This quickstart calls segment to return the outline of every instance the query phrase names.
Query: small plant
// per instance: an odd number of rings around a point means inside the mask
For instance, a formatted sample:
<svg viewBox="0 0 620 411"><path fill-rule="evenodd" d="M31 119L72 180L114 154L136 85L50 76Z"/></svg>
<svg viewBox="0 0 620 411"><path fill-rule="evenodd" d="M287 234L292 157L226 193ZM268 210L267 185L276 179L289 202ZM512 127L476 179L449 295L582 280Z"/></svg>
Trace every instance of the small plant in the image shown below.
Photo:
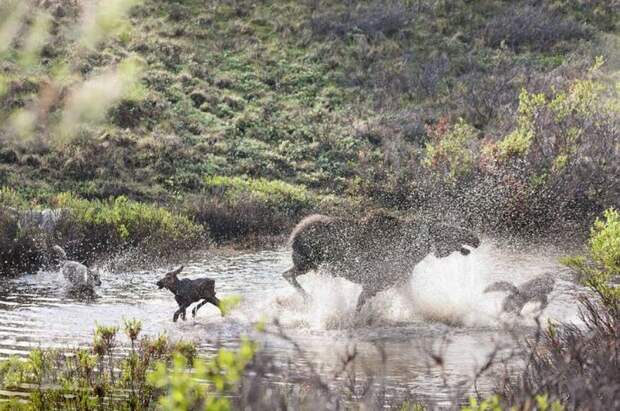
<svg viewBox="0 0 620 411"><path fill-rule="evenodd" d="M435 127L427 127L431 142L427 143L425 156L423 161L425 165L434 169L445 170L450 178L454 178L469 173L472 169L474 162L474 154L471 147L472 143L475 141L476 133L475 129L466 123L463 119L459 119L457 123L451 126L447 124L447 119L443 119Z"/></svg>
<svg viewBox="0 0 620 411"><path fill-rule="evenodd" d="M124 329L125 333L130 340L133 346L137 339L142 329L142 325L141 321L133 319L134 320L127 320L127 318L124 322Z"/></svg>
<svg viewBox="0 0 620 411"><path fill-rule="evenodd" d="M162 410L171 411L187 411L200 408L217 411L231 410L230 400L224 396L230 392L240 380L248 363L253 357L256 350L256 344L244 338L238 351L234 352L222 348L213 359L207 361L200 359L193 360L193 364L182 355L174 355L172 370L164 363L157 364L154 371L149 374L148 381L159 390L163 390L164 394L159 398L158 403ZM200 380L209 382L213 386L212 390L208 389ZM188 372L191 363L193 372Z"/></svg>
<svg viewBox="0 0 620 411"><path fill-rule="evenodd" d="M219 308L221 311L223 316L227 316L229 313L240 305L242 300L241 296L235 295L230 295L232 296L227 296L220 299L220 303Z"/></svg>

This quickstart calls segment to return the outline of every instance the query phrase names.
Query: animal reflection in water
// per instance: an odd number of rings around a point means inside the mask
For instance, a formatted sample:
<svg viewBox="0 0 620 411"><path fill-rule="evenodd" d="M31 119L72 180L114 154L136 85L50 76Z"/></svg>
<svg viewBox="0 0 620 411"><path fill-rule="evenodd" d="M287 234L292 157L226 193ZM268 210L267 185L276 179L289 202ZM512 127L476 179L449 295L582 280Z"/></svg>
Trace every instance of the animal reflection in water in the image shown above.
<svg viewBox="0 0 620 411"><path fill-rule="evenodd" d="M429 224L412 219L403 219L381 213L374 213L360 220L314 215L304 218L294 229L290 238L294 266L284 272L283 276L307 298L307 294L298 282L297 277L324 266L333 275L339 276L362 286L362 291L358 299L356 308L358 312L367 300L382 291L406 282L414 266L432 252L439 258L446 257L457 251L466 256L471 252L464 246L477 247L481 244L479 238L469 230L442 224Z"/></svg>
<svg viewBox="0 0 620 411"><path fill-rule="evenodd" d="M501 281L493 283L484 290L484 293L500 291L509 292L503 301L502 308L503 312L513 313L519 315L526 304L531 301L536 301L540 302L539 310L542 311L548 304L548 295L553 291L555 280L550 274L545 274L522 284L518 287L513 284L506 281Z"/></svg>
<svg viewBox="0 0 620 411"><path fill-rule="evenodd" d="M68 260L66 253L60 246L55 245L52 250L59 263L61 272L68 284L67 294L72 297L89 298L93 298L95 294L94 290L96 286L101 286L101 281L98 272L90 269L80 262Z"/></svg>

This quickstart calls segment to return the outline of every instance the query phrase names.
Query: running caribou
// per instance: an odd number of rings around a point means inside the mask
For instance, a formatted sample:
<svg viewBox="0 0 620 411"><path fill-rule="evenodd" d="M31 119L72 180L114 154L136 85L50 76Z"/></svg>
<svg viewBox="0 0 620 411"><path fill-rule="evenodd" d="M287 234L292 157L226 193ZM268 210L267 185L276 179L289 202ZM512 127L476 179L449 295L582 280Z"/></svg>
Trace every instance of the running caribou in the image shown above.
<svg viewBox="0 0 620 411"><path fill-rule="evenodd" d="M455 251L467 256L471 252L466 246L477 248L480 244L480 239L469 230L439 223L428 223L413 219L404 219L382 213L373 213L361 219L334 217L323 215L312 215L305 218L294 228L290 237L293 266L284 272L283 276L307 298L307 294L296 278L324 266L332 275L342 277L363 286L355 309L359 311L366 301L380 292L407 281L415 265L431 253L440 258L446 257Z"/></svg>

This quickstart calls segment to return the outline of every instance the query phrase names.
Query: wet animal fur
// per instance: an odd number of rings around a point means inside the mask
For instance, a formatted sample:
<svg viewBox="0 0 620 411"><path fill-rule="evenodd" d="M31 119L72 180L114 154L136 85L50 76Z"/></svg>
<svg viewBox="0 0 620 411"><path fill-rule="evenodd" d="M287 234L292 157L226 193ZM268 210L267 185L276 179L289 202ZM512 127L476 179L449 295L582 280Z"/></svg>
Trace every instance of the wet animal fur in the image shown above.
<svg viewBox="0 0 620 411"><path fill-rule="evenodd" d="M513 313L519 315L526 304L531 301L539 301L541 312L548 304L548 295L553 291L555 280L551 275L545 274L524 283L517 287L513 284L506 281L495 282L487 287L484 291L486 293L490 292L503 291L508 293L503 302L502 307L502 311Z"/></svg>
<svg viewBox="0 0 620 411"><path fill-rule="evenodd" d="M184 267L182 266L170 272L169 272L155 284L161 289L166 288L173 293L179 308L173 315L173 322L176 322L179 316L184 320L186 319L186 310L192 303L203 300L192 309L192 317L195 317L198 310L207 303L211 303L220 309L220 301L216 296L215 287L215 281L209 278L189 279L179 279L178 275Z"/></svg>
<svg viewBox="0 0 620 411"><path fill-rule="evenodd" d="M91 270L84 265L76 261L68 260L66 253L60 246L55 245L52 249L60 265L60 270L64 277L70 285L71 290L76 290L93 291L95 286L100 286L101 282L99 274L95 271Z"/></svg>
<svg viewBox="0 0 620 411"><path fill-rule="evenodd" d="M312 215L303 219L293 230L290 239L292 250L293 267L284 272L283 276L295 287L307 297L296 277L323 266L331 273L362 285L362 292L358 298L357 309L359 310L366 300L378 293L393 286L407 281L414 266L432 252L438 257L446 257L456 250L465 256L471 251L463 246L479 247L480 241L478 237L468 230L441 224L427 224L414 220L406 220L382 213L374 213L360 220L316 215Z"/></svg>

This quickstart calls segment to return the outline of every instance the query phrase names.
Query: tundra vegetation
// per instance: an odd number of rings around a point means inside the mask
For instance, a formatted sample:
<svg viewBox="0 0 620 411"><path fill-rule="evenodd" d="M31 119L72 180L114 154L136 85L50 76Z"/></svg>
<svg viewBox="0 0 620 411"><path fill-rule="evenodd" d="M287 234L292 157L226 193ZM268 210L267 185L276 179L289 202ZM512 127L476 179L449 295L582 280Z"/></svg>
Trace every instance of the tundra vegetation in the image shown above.
<svg viewBox="0 0 620 411"><path fill-rule="evenodd" d="M460 0L325 2L174 1L116 1L102 4L69 0L34 1L9 1L2 4L2 70L0 74L0 185L18 191L28 207L45 207L44 199L65 191L82 200L112 202L118 197L166 208L204 227L201 237L218 242L253 242L287 232L305 214L345 209L357 212L378 207L419 214L441 207L447 223L465 221L474 229L524 235L547 233L584 232L604 209L619 206L617 59L617 2L562 0L508 2L496 0L482 4Z"/></svg>
<svg viewBox="0 0 620 411"><path fill-rule="evenodd" d="M93 2L74 0L7 0L0 7L0 275L33 272L48 261L51 245L61 244L70 257L90 262L102 254L135 247L157 255L190 248L198 243L256 241L287 232L301 217L313 212L354 214L377 207L404 214L440 215L446 222L501 235L579 237L594 223L586 255L565 260L597 297L584 301L586 331L561 325L541 329L522 376L501 386L494 397L470 400L466 410L517 409L617 408L618 376L618 211L620 207L620 156L618 88L618 0L467 1L426 0L352 1L144 0ZM283 409L287 396L256 396L248 377L269 368L249 341L236 353L224 350L208 362L174 350L166 340L138 340L137 323L127 327L132 348L130 356L121 360L112 355L116 330L99 328L91 350L72 355L34 351L27 361L9 360L0 367L3 388L32 383L35 389L23 402L13 402L7 407L88 409L109 407L183 409L203 407L222 410L231 405L229 391L241 393L234 399ZM318 378L307 400L329 409L346 404ZM58 209L61 215L51 231L23 221L29 210ZM190 368L210 385L207 391L185 372ZM424 409L414 400L404 408Z"/></svg>

